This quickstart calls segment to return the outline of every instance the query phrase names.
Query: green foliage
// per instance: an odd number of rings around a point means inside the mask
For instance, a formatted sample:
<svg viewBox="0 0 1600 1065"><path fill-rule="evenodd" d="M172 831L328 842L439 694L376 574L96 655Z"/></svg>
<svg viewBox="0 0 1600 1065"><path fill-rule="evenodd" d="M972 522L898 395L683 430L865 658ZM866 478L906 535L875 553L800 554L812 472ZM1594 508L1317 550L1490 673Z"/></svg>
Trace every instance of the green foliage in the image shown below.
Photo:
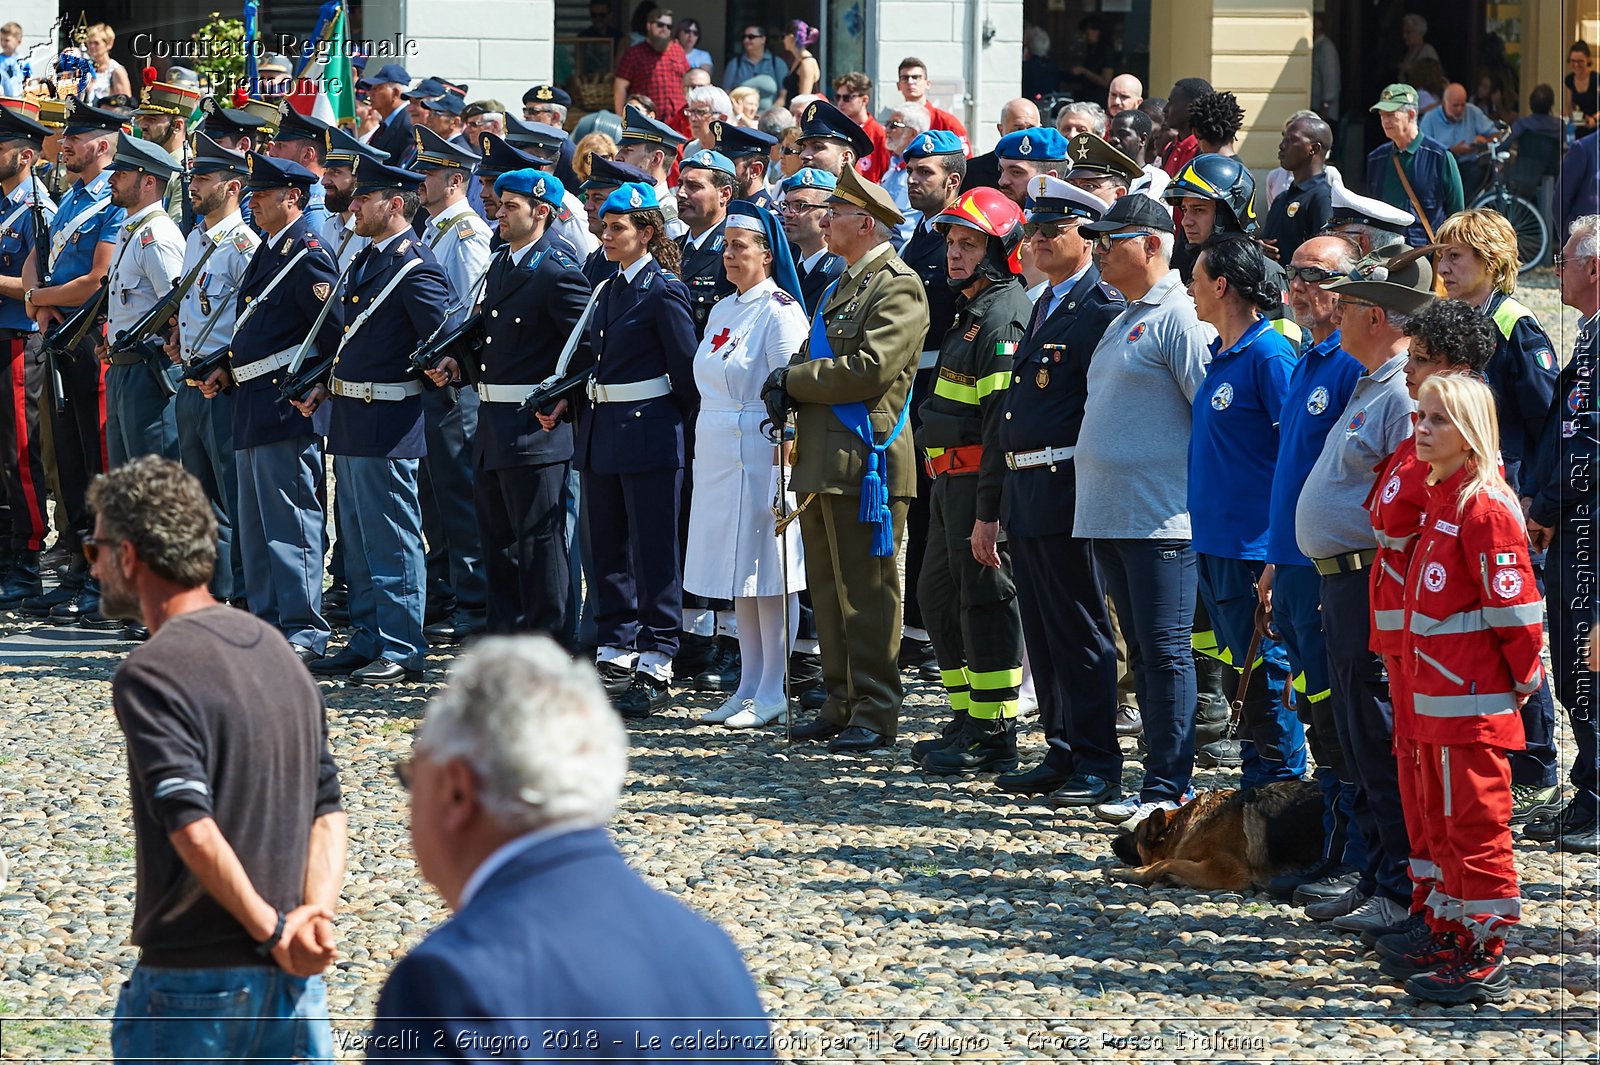
<svg viewBox="0 0 1600 1065"><path fill-rule="evenodd" d="M225 96L244 79L246 48L244 22L236 18L222 18L218 12L211 12L207 22L191 35L197 47L193 65L200 75L206 88L213 93Z"/></svg>

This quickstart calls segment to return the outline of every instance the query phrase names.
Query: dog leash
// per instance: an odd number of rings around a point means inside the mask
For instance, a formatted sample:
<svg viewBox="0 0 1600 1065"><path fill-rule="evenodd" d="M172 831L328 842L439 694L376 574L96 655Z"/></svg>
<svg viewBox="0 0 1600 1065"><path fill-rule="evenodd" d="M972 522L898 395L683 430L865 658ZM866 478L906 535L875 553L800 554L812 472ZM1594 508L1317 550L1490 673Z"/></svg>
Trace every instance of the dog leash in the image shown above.
<svg viewBox="0 0 1600 1065"><path fill-rule="evenodd" d="M1240 682L1231 705L1231 712L1226 734L1226 738L1233 738L1237 731L1247 693L1253 672L1262 637L1259 630L1254 628L1244 664L1240 670Z"/></svg>

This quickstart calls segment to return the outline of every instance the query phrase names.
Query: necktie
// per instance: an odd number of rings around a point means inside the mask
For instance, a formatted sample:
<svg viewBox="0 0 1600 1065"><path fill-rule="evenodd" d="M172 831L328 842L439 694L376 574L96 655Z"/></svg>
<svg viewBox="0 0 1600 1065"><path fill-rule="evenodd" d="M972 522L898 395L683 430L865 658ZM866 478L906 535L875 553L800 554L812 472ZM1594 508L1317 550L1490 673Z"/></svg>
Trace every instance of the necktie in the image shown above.
<svg viewBox="0 0 1600 1065"><path fill-rule="evenodd" d="M1034 335L1047 318L1050 305L1054 302L1055 296L1053 289L1047 289L1036 302L1032 321L1028 331L1030 337Z"/></svg>
<svg viewBox="0 0 1600 1065"><path fill-rule="evenodd" d="M349 288L354 289L360 286L364 278L365 271L372 257L373 246L370 244L362 250L352 264L350 271Z"/></svg>

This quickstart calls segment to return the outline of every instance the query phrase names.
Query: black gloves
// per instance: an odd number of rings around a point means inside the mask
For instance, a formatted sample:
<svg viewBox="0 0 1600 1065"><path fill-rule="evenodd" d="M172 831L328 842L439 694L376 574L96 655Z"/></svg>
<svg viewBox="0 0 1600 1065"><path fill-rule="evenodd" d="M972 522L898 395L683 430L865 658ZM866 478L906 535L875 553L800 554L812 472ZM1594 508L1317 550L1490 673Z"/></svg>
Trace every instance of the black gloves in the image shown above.
<svg viewBox="0 0 1600 1065"><path fill-rule="evenodd" d="M771 372L762 387L761 395L768 413L768 421L774 435L781 434L787 418L787 413L797 406L785 388L786 375L789 371L787 367L781 367Z"/></svg>

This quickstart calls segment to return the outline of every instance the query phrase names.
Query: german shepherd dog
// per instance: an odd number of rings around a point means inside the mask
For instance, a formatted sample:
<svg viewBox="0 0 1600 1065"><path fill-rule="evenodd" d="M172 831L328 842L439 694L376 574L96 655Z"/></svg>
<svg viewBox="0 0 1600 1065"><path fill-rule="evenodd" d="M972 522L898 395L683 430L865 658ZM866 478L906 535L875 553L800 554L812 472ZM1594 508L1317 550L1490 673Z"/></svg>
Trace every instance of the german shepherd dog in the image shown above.
<svg viewBox="0 0 1600 1065"><path fill-rule="evenodd" d="M1122 829L1112 843L1115 856L1132 868L1114 868L1107 871L1112 878L1149 886L1161 882L1185 885L1195 889L1240 891L1264 884L1279 873L1313 865L1321 858L1324 846L1323 800L1319 786L1311 781L1281 781L1253 789L1205 791L1176 811L1158 809L1131 830Z"/></svg>

